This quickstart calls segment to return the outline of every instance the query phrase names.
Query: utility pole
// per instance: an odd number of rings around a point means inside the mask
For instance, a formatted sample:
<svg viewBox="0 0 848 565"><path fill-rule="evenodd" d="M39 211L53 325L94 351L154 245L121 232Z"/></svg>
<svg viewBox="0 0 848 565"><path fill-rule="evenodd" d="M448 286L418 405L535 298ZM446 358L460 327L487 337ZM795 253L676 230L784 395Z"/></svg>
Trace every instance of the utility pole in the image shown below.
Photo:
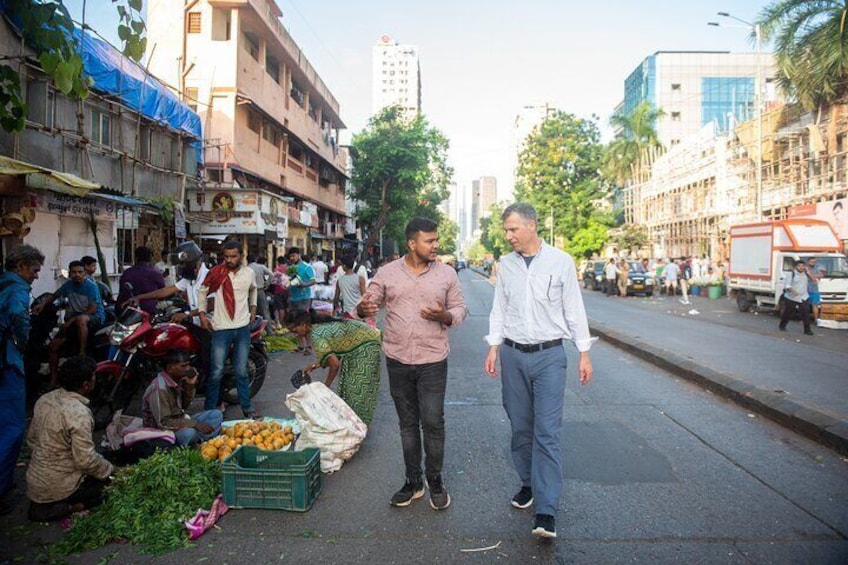
<svg viewBox="0 0 848 565"><path fill-rule="evenodd" d="M763 189L763 82L761 31L760 23L753 23L739 18L727 12L717 12L718 16L731 19L743 24L754 33L756 45L756 78L754 102L755 106L757 152L755 162L756 208L755 212L758 220L764 220ZM719 27L719 22L708 22L708 25Z"/></svg>

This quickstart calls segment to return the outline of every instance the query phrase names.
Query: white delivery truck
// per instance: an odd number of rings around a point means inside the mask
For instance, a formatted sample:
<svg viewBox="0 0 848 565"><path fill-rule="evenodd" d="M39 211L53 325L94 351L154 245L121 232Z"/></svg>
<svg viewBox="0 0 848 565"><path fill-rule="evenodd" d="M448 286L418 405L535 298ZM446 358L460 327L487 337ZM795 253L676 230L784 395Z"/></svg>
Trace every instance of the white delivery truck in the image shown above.
<svg viewBox="0 0 848 565"><path fill-rule="evenodd" d="M753 306L774 308L784 288L784 278L793 270L795 260L816 257L818 266L825 272L818 286L823 304L848 304L848 259L840 251L840 243L832 227L825 221L809 219L788 219L777 221L738 225L730 228L729 288L736 293L737 304L740 311L746 312Z"/></svg>

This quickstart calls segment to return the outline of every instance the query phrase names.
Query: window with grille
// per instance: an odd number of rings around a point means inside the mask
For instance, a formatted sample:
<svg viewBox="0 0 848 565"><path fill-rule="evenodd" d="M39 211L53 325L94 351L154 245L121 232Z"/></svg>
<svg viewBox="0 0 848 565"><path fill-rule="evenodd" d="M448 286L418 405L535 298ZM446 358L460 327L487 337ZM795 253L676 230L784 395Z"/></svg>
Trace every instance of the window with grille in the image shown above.
<svg viewBox="0 0 848 565"><path fill-rule="evenodd" d="M106 146L111 146L111 118L107 113L101 110L93 109L91 113L91 141Z"/></svg>
<svg viewBox="0 0 848 565"><path fill-rule="evenodd" d="M192 34L199 34L201 31L201 12L189 12L187 19L187 33Z"/></svg>

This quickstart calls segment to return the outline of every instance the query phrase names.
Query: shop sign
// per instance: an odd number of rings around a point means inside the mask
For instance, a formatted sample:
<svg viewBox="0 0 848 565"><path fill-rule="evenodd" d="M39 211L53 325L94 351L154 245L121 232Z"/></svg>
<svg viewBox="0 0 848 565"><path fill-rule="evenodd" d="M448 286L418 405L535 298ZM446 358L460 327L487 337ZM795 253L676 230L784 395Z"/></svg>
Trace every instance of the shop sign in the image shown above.
<svg viewBox="0 0 848 565"><path fill-rule="evenodd" d="M174 221L175 237L179 239L185 239L187 236L186 221L183 206L178 204L174 208Z"/></svg>
<svg viewBox="0 0 848 565"><path fill-rule="evenodd" d="M38 211L59 215L82 218L89 218L92 213L95 219L113 221L116 213L116 206L114 202L103 200L97 200L69 195L46 190L28 194L30 206Z"/></svg>

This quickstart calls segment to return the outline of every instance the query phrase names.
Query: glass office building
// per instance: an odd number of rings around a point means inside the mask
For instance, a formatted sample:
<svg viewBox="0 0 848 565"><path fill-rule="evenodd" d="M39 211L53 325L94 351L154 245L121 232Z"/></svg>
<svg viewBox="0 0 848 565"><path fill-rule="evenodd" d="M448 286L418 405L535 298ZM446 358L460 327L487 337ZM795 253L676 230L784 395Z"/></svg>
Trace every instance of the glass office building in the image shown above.
<svg viewBox="0 0 848 565"><path fill-rule="evenodd" d="M656 126L659 138L666 148L672 147L688 136L698 132L703 126L713 123L718 132L727 132L737 123L755 118L755 111L757 65L762 64L764 105L775 99L772 78L774 74L773 56L763 52L759 63L757 53L659 51L643 60L624 81L624 99L621 107L626 115L645 100L664 111Z"/></svg>

